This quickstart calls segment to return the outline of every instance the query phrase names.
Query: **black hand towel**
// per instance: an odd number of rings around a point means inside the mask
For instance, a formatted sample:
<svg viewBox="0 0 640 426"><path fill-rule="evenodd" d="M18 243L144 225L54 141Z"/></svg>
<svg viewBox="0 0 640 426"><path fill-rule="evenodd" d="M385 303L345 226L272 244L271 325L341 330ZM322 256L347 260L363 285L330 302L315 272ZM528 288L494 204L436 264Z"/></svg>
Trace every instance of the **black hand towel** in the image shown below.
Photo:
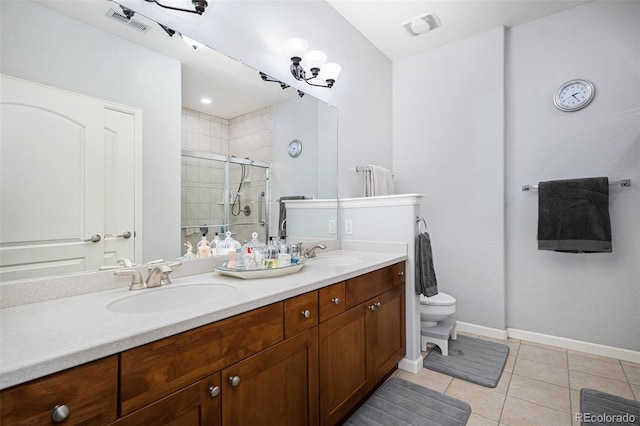
<svg viewBox="0 0 640 426"><path fill-rule="evenodd" d="M612 252L611 232L609 212L609 186L607 177L588 178L540 182L538 187L539 199L538 238L538 249L577 253L604 252Z"/></svg>
<svg viewBox="0 0 640 426"><path fill-rule="evenodd" d="M427 297L430 297L438 294L437 281L433 264L433 258L430 237L426 231L416 237L415 252L415 290L417 294L422 294Z"/></svg>

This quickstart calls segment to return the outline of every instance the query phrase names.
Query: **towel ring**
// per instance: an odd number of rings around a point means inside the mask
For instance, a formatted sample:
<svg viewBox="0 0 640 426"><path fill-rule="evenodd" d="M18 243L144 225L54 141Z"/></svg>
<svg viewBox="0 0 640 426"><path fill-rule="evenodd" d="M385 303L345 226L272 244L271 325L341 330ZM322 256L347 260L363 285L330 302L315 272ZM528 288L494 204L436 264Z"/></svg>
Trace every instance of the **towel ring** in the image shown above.
<svg viewBox="0 0 640 426"><path fill-rule="evenodd" d="M424 232L421 230L421 225L424 224L425 231L427 231L427 225L426 221L424 217L418 217L417 216L416 221L418 224L418 229L419 233L420 233Z"/></svg>

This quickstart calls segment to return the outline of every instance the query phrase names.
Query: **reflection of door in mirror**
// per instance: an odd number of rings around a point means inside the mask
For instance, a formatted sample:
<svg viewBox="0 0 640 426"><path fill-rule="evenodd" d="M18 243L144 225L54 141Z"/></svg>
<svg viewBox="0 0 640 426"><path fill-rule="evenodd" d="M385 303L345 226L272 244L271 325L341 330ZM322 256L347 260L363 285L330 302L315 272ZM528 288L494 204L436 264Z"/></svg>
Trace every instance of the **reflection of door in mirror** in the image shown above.
<svg viewBox="0 0 640 426"><path fill-rule="evenodd" d="M4 281L99 269L106 261L114 263L121 257L135 258L133 238L116 237L127 232L134 233L134 149L136 110L110 108L107 102L2 75L1 121L1 190L0 279Z"/></svg>

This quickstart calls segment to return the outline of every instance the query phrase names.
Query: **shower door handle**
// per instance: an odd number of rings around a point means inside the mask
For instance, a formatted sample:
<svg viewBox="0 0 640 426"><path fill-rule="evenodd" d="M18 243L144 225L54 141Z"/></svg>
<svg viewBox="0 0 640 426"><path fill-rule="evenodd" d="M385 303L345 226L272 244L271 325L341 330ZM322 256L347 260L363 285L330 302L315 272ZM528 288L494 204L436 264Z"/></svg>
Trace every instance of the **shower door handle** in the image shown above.
<svg viewBox="0 0 640 426"><path fill-rule="evenodd" d="M260 197L259 195L258 219L258 223L262 226L266 225L263 219L263 201L265 194L265 192L261 192Z"/></svg>

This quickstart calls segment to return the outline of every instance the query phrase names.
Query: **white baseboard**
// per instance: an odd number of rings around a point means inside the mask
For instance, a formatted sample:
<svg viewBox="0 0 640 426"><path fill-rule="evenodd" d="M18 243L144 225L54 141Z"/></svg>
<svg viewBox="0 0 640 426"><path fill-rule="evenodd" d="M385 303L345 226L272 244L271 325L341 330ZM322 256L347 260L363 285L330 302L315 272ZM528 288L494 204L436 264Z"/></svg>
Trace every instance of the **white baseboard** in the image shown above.
<svg viewBox="0 0 640 426"><path fill-rule="evenodd" d="M508 328L507 333L508 337L531 342L549 345L571 350L602 356L614 358L631 362L640 363L640 351L637 351L576 340L550 335L542 334L529 331Z"/></svg>
<svg viewBox="0 0 640 426"><path fill-rule="evenodd" d="M423 362L424 358L421 354L416 360L412 360L407 358L406 357L400 360L398 364L398 368L411 373L415 374L419 372L423 367Z"/></svg>
<svg viewBox="0 0 640 426"><path fill-rule="evenodd" d="M507 338L507 330L503 330L482 326L464 322L457 321L456 326L456 330L472 334L476 334L482 336L489 337L497 339L506 340Z"/></svg>
<svg viewBox="0 0 640 426"><path fill-rule="evenodd" d="M635 363L640 363L640 351L636 351L566 338L511 328L503 330L457 321L456 330L481 336L505 340L507 337L535 343L543 344L590 354L614 358Z"/></svg>

